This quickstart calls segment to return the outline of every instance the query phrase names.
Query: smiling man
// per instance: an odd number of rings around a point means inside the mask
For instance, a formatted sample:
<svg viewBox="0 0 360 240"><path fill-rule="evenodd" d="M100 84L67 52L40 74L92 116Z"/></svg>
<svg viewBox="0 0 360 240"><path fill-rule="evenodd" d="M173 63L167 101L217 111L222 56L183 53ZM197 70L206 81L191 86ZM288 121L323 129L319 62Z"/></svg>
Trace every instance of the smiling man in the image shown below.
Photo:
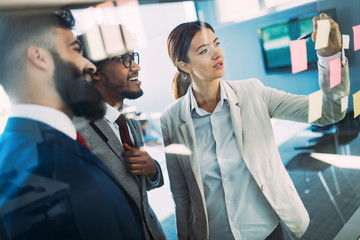
<svg viewBox="0 0 360 240"><path fill-rule="evenodd" d="M128 106L124 105L124 99L135 99L142 96L143 92L140 86L139 75L140 68L139 63L139 54L135 52L129 52L119 56L111 58L95 63L97 68L92 85L96 87L102 94L106 102L106 113L103 119L96 121L90 121L83 118L74 118L74 122L77 129L81 134L90 148L112 171L135 202L142 216L143 227L146 239L154 239L159 240L166 239L160 224L155 214L148 203L147 191L163 186L163 176L160 166L155 160L151 158L147 152L142 150L143 145L143 140L139 122L129 117L128 110Z"/></svg>
<svg viewBox="0 0 360 240"><path fill-rule="evenodd" d="M143 230L140 216L135 204L109 169L83 145L76 141L78 134L70 119L75 115L94 120L102 118L105 112L104 100L99 92L89 83L96 68L91 62L82 56L82 45L71 32L74 20L70 12L65 11L51 12L27 12L2 13L0 24L0 70L2 74L0 82L12 101L12 106L7 124L3 133L0 137L0 239L115 239L143 239Z"/></svg>

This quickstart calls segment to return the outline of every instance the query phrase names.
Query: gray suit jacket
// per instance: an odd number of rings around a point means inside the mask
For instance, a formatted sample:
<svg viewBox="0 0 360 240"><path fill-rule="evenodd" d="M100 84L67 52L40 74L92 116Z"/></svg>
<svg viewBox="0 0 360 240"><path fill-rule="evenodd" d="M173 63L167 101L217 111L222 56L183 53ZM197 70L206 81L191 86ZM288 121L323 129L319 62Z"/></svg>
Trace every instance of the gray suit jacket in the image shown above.
<svg viewBox="0 0 360 240"><path fill-rule="evenodd" d="M308 120L309 96L294 95L276 89L265 87L257 78L239 81L220 81L229 100L231 122L238 145L244 161L259 187L277 215L297 237L302 237L309 224L309 216L281 160L275 140L270 119L275 118L304 122ZM166 109L161 119L162 132L165 146L176 143L185 145L194 153L190 156L171 154L165 154L171 189L175 204L178 239L209 239L209 229L206 204L200 168L202 153L198 152L195 131L191 115L190 100L191 85L187 93ZM313 123L317 125L326 125L340 120L345 116L345 112L341 112L341 98L349 95L349 83L348 64L342 68L342 83L333 88L329 88L329 70L319 67L319 80L323 94L322 117Z"/></svg>
<svg viewBox="0 0 360 240"><path fill-rule="evenodd" d="M126 163L122 156L124 150L122 145L106 120L105 118L94 122L89 122L88 120L81 118L74 118L73 121L78 131L85 140L92 152L97 155L114 174L119 180L125 189L135 202L142 216L145 235L146 239L153 239L157 240L166 239L166 238L159 222L155 214L148 203L147 189L148 190L163 186L163 175L159 164L155 161L157 165L159 182L154 186L147 177L134 175L128 172ZM134 140L136 149L143 146L143 141L140 128L138 121L127 119L128 124Z"/></svg>

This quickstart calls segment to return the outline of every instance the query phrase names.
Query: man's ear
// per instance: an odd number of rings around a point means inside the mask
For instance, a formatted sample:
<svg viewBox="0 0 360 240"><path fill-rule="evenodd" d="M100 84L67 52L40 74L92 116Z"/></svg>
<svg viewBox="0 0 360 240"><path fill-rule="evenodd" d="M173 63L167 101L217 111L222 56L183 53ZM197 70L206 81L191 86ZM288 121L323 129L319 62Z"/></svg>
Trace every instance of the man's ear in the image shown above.
<svg viewBox="0 0 360 240"><path fill-rule="evenodd" d="M50 66L49 63L51 62L50 59L50 53L44 49L33 45L31 45L27 50L27 56L28 58L35 66L44 70L48 70Z"/></svg>
<svg viewBox="0 0 360 240"><path fill-rule="evenodd" d="M98 71L95 72L97 73L94 73L92 77L94 79L92 80L99 81L101 79L101 75L100 77L101 73Z"/></svg>
<svg viewBox="0 0 360 240"><path fill-rule="evenodd" d="M192 71L188 64L182 61L179 61L178 63L178 67L183 71L187 73L191 73Z"/></svg>

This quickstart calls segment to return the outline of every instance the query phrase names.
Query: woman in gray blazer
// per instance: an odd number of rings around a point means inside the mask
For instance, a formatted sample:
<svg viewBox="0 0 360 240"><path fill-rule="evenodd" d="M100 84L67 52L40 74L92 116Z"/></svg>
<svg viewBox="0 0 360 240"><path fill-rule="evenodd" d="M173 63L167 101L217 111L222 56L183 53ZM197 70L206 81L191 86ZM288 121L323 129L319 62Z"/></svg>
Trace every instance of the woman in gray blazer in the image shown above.
<svg viewBox="0 0 360 240"><path fill-rule="evenodd" d="M238 81L226 81L221 79L224 75L224 57L219 40L210 24L197 21L180 24L172 31L168 38L168 51L171 59L178 70L173 82L174 96L178 100L166 109L161 119L163 137L165 146L176 143L183 144L193 151L191 156L167 154L166 158L172 194L175 202L178 239L283 239L280 219L298 238L303 235L309 225L309 216L280 158L272 129L270 118L278 118L304 122L308 121L309 96L294 95L264 86L258 79L249 79ZM341 55L341 35L337 24L324 14L314 18L314 37L316 33L316 24L319 19L328 19L331 23L331 30L328 47L319 50L319 81L323 96L322 116L312 124L325 125L341 120L345 114L341 110L341 98L349 95L349 85L347 59ZM335 57L343 57L342 82L330 90L328 61Z"/></svg>

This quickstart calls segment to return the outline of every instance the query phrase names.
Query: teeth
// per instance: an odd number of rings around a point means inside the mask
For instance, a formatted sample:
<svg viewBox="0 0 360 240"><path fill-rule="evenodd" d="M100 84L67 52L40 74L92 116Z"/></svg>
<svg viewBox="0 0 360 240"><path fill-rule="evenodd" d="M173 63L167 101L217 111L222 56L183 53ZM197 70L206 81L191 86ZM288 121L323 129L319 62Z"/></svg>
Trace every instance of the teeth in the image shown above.
<svg viewBox="0 0 360 240"><path fill-rule="evenodd" d="M215 66L216 67L217 67L221 65L221 63L220 63Z"/></svg>
<svg viewBox="0 0 360 240"><path fill-rule="evenodd" d="M134 77L129 79L131 81L137 81L138 79L138 77Z"/></svg>

